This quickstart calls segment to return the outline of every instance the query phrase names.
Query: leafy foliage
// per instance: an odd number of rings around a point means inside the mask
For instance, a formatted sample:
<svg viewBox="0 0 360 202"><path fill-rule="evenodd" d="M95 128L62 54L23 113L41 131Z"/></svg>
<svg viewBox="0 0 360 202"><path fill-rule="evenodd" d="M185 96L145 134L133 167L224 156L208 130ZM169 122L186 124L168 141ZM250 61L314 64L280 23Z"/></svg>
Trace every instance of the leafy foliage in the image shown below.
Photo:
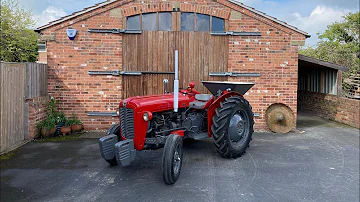
<svg viewBox="0 0 360 202"><path fill-rule="evenodd" d="M359 58L360 56L360 43L359 39L360 21L360 12L355 13L350 13L343 17L344 20L341 22L336 22L332 24L327 26L327 30L323 33L319 35L320 41L318 42L316 47L307 47L299 51L301 54L305 55L319 59L329 62L335 63L345 67L349 68L349 71L344 73L344 77L346 78L360 70L359 66L360 62Z"/></svg>
<svg viewBox="0 0 360 202"><path fill-rule="evenodd" d="M83 124L76 116L73 112L71 116L69 119L70 124L73 125L78 125Z"/></svg>
<svg viewBox="0 0 360 202"><path fill-rule="evenodd" d="M38 53L37 54L38 35L30 28L34 27L36 21L32 18L32 14L31 10L26 10L20 6L18 0L1 0L1 13L0 17L1 21L0 31L1 35L0 44L0 60L7 62L36 62Z"/></svg>

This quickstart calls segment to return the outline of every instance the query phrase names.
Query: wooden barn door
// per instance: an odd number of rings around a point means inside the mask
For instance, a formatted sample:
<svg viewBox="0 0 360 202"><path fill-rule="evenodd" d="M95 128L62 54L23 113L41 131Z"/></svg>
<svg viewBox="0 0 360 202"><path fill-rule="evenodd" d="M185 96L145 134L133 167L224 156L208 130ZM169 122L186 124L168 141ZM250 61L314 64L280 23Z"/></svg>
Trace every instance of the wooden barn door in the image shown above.
<svg viewBox="0 0 360 202"><path fill-rule="evenodd" d="M228 64L228 36L213 36L208 32L177 32L176 43L176 49L179 50L179 83L180 87L186 87L193 80L196 84L196 89L203 93L209 93L206 88L202 85L201 81L206 81L213 80L222 81L227 80L227 77L219 77L209 76L209 72L227 72Z"/></svg>
<svg viewBox="0 0 360 202"><path fill-rule="evenodd" d="M196 89L204 93L208 93L200 81L211 80L226 80L226 77L210 77L209 72L227 72L228 58L228 36L213 36L208 32L192 32L170 31L144 31L140 34L131 34L123 35L123 71L136 72L142 72L141 75L135 76L123 75L123 98L140 95L144 95L159 94L163 93L163 79L169 79L168 91L173 89L174 71L174 56L175 50L179 50L179 75L180 87L186 87L190 81L196 82Z"/></svg>
<svg viewBox="0 0 360 202"><path fill-rule="evenodd" d="M144 95L159 94L163 93L163 80L168 78L169 82L168 89L172 89L173 87L172 81L174 80L174 57L169 53L174 53L175 49L175 32L159 31L144 31L140 34L131 34L123 35L123 71L136 72L141 72L141 76L135 76L123 75L123 98L133 96Z"/></svg>

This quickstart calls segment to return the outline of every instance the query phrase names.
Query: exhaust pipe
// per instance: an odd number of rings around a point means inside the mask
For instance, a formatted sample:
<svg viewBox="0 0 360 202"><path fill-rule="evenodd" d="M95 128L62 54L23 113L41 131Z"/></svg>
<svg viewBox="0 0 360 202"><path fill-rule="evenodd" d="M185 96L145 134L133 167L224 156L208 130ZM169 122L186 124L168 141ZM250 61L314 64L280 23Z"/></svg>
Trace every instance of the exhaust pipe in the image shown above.
<svg viewBox="0 0 360 202"><path fill-rule="evenodd" d="M178 71L178 50L175 50L175 72L174 89L174 112L178 112L178 102L179 88Z"/></svg>
<svg viewBox="0 0 360 202"><path fill-rule="evenodd" d="M169 93L167 91L167 85L169 81L167 80L169 79L165 79L163 80L164 86L164 94L165 94Z"/></svg>

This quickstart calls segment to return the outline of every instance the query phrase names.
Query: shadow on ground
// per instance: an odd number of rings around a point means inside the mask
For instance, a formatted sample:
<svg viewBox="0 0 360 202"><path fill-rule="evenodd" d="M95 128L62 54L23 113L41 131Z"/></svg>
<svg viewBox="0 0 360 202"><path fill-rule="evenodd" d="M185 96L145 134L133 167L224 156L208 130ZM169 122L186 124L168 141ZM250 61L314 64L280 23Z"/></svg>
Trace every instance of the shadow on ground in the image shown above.
<svg viewBox="0 0 360 202"><path fill-rule="evenodd" d="M135 161L128 167L110 167L99 155L97 139L80 139L66 142L30 143L16 151L14 157L1 161L1 201L157 201L291 201L359 201L359 130L350 127L300 113L298 127L304 134L294 133L283 135L268 133L255 133L247 153L238 159L223 159L216 151L211 140L201 141L186 141L184 148L184 161L180 178L174 186L168 186L163 183L161 162L162 150L140 152Z"/></svg>

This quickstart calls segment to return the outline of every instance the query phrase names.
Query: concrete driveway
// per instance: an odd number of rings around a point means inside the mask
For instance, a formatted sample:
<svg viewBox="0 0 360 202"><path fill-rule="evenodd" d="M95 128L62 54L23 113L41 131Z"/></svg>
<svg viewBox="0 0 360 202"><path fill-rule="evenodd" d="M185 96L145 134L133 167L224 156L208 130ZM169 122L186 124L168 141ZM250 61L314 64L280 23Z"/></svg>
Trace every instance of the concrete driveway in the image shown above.
<svg viewBox="0 0 360 202"><path fill-rule="evenodd" d="M298 129L306 132L281 135L266 133L257 133L253 135L253 140L247 153L242 157L235 160L224 159L218 155L210 139L206 141L188 142L185 146L184 161L180 178L174 186L168 186L163 183L162 177L161 160L162 150L150 151L141 154L130 167L109 167L107 163L103 161L98 151L97 139L83 139L67 142L45 143L30 143L19 149L13 158L1 161L1 201L152 201L292 201L359 201L359 130L343 125L310 116L299 115Z"/></svg>

